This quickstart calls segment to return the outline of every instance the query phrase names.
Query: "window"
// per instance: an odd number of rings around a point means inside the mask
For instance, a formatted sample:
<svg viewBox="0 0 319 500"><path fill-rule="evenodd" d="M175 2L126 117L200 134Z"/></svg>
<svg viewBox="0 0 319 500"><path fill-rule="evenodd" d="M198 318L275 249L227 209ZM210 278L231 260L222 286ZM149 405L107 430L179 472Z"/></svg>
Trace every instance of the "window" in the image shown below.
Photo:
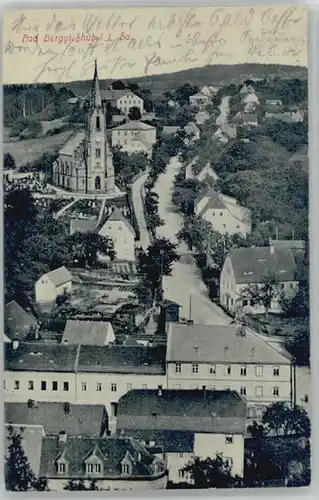
<svg viewBox="0 0 319 500"><path fill-rule="evenodd" d="M220 216L224 215L223 214L223 212L220 212Z"/></svg>
<svg viewBox="0 0 319 500"><path fill-rule="evenodd" d="M177 373L181 373L181 363L176 363L175 366L175 372Z"/></svg>
<svg viewBox="0 0 319 500"><path fill-rule="evenodd" d="M198 364L193 364L192 367L192 373L197 374L198 372Z"/></svg>
<svg viewBox="0 0 319 500"><path fill-rule="evenodd" d="M232 444L233 442L233 436L231 435L226 435L225 438L225 444Z"/></svg>
<svg viewBox="0 0 319 500"><path fill-rule="evenodd" d="M93 465L94 464L88 463L86 467L86 468L88 474L93 473Z"/></svg>
<svg viewBox="0 0 319 500"><path fill-rule="evenodd" d="M263 394L263 387L261 386L256 386L255 391L257 397L261 397Z"/></svg>
<svg viewBox="0 0 319 500"><path fill-rule="evenodd" d="M279 367L274 367L273 370L273 376L279 376L280 370L279 372Z"/></svg>
<svg viewBox="0 0 319 500"><path fill-rule="evenodd" d="M82 382L81 385L81 387L82 391L86 391L87 390L87 386L86 382Z"/></svg>
<svg viewBox="0 0 319 500"><path fill-rule="evenodd" d="M226 228L226 224L223 224L223 227Z"/></svg>
<svg viewBox="0 0 319 500"><path fill-rule="evenodd" d="M246 366L242 366L240 370L240 375L242 376L246 376L247 374L247 370Z"/></svg>
<svg viewBox="0 0 319 500"><path fill-rule="evenodd" d="M263 366L256 366L256 376L263 376Z"/></svg>
<svg viewBox="0 0 319 500"><path fill-rule="evenodd" d="M124 136L127 136L127 131L125 131L124 134Z"/></svg>
<svg viewBox="0 0 319 500"><path fill-rule="evenodd" d="M243 385L240 389L240 394L242 395L246 395L246 387L244 386Z"/></svg>
<svg viewBox="0 0 319 500"><path fill-rule="evenodd" d="M59 462L58 465L58 473L65 473L66 471L66 464L63 462Z"/></svg>
<svg viewBox="0 0 319 500"><path fill-rule="evenodd" d="M290 289L293 289L294 288L294 284L292 283L290 283Z"/></svg>
<svg viewBox="0 0 319 500"><path fill-rule="evenodd" d="M182 469L181 468L178 472L179 478L184 478L184 470Z"/></svg>
<svg viewBox="0 0 319 500"><path fill-rule="evenodd" d="M305 394L304 398L304 402L307 403L309 402L309 398L308 394Z"/></svg>
<svg viewBox="0 0 319 500"><path fill-rule="evenodd" d="M64 383L63 381L63 391L69 391L69 382L65 381Z"/></svg>
<svg viewBox="0 0 319 500"><path fill-rule="evenodd" d="M275 386L273 389L273 395L275 396L279 396L279 387Z"/></svg>
<svg viewBox="0 0 319 500"><path fill-rule="evenodd" d="M210 368L210 374L216 374L216 365L211 365Z"/></svg>
<svg viewBox="0 0 319 500"><path fill-rule="evenodd" d="M184 455L182 454L184 453L180 453L178 454L179 458L183 458Z"/></svg>
<svg viewBox="0 0 319 500"><path fill-rule="evenodd" d="M95 472L97 473L101 473L101 464L97 463L99 464L95 464Z"/></svg>
<svg viewBox="0 0 319 500"><path fill-rule="evenodd" d="M29 381L28 384L28 389L30 390L34 390L34 381Z"/></svg>
<svg viewBox="0 0 319 500"><path fill-rule="evenodd" d="M14 388L15 390L19 390L20 386L20 382L16 380L15 382L14 380Z"/></svg>
<svg viewBox="0 0 319 500"><path fill-rule="evenodd" d="M224 459L228 466L231 467L232 467L233 463L233 462L232 458L226 457Z"/></svg>
<svg viewBox="0 0 319 500"><path fill-rule="evenodd" d="M127 391L128 391L132 390L132 384L131 383L127 383L126 385L127 387Z"/></svg>
<svg viewBox="0 0 319 500"><path fill-rule="evenodd" d="M6 381L4 379L4 390L6 390Z"/></svg>
<svg viewBox="0 0 319 500"><path fill-rule="evenodd" d="M215 212L213 212L213 216L215 216Z"/></svg>
<svg viewBox="0 0 319 500"><path fill-rule="evenodd" d="M111 415L112 417L116 417L117 415L118 407L118 403L114 402L112 403L111 404Z"/></svg>
<svg viewBox="0 0 319 500"><path fill-rule="evenodd" d="M229 366L225 366L225 375L230 375L231 373L231 366L227 365Z"/></svg>
<svg viewBox="0 0 319 500"><path fill-rule="evenodd" d="M125 474L129 474L129 465L127 464L122 464L122 473Z"/></svg>
<svg viewBox="0 0 319 500"><path fill-rule="evenodd" d="M96 390L97 392L101 392L102 390L102 384L98 382L96 385Z"/></svg>
<svg viewBox="0 0 319 500"><path fill-rule="evenodd" d="M41 390L45 391L46 389L46 381L41 381Z"/></svg>
<svg viewBox="0 0 319 500"><path fill-rule="evenodd" d="M100 148L96 148L96 158L100 158L101 154L101 152Z"/></svg>
<svg viewBox="0 0 319 500"><path fill-rule="evenodd" d="M117 384L115 383L111 383L111 390L112 392L116 392L117 390Z"/></svg>
<svg viewBox="0 0 319 500"><path fill-rule="evenodd" d="M142 389L147 389L147 384L142 384Z"/></svg>
<svg viewBox="0 0 319 500"><path fill-rule="evenodd" d="M100 130L100 118L98 115L96 118L96 129L99 130Z"/></svg>
<svg viewBox="0 0 319 500"><path fill-rule="evenodd" d="M58 383L57 381L53 381L52 384L52 391L57 391L58 389Z"/></svg>

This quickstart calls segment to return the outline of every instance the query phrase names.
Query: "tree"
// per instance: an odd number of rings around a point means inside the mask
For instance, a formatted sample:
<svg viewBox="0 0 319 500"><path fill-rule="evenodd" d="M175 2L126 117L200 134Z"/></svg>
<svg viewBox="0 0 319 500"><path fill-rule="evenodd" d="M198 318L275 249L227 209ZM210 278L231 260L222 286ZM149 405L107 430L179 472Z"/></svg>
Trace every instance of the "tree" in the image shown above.
<svg viewBox="0 0 319 500"><path fill-rule="evenodd" d="M14 431L14 427L10 426L8 428L8 438L9 444L7 450L7 455L5 463L5 484L7 490L16 492L21 491L28 491L32 490L41 491L48 491L46 479L36 477L32 470L22 445L23 428L20 429L20 433Z"/></svg>
<svg viewBox="0 0 319 500"><path fill-rule="evenodd" d="M144 201L144 207L146 219L147 227L152 233L155 238L156 228L164 225L164 221L160 217L158 213L158 193L148 190L146 193Z"/></svg>
<svg viewBox="0 0 319 500"><path fill-rule="evenodd" d="M291 436L291 435L304 437L308 438L310 435L310 420L306 410L299 406L289 407L287 403L283 402L275 402L266 408L262 418L262 423L266 433L275 433L276 436Z"/></svg>
<svg viewBox="0 0 319 500"><path fill-rule="evenodd" d="M129 110L128 116L130 120L136 121L141 120L141 113L139 108L134 106L135 107L131 107Z"/></svg>
<svg viewBox="0 0 319 500"><path fill-rule="evenodd" d="M282 294L279 281L276 275L269 272L264 275L261 280L261 284L251 284L246 287L242 292L242 298L250 301L252 306L257 304L263 306L265 310L266 318L268 315L268 313L274 299L280 299Z"/></svg>
<svg viewBox="0 0 319 500"><path fill-rule="evenodd" d="M95 232L89 232L85 233L75 232L68 239L69 249L73 262L77 262L81 266L85 265L94 266L97 262L98 253L110 258L110 260L114 260L115 256L114 245L113 241L109 238L101 235Z"/></svg>
<svg viewBox="0 0 319 500"><path fill-rule="evenodd" d="M95 491L99 491L99 489L97 485L97 481L96 479L92 479L88 485L86 485L84 479L70 479L67 484L64 488L64 490L73 491L90 491L94 490Z"/></svg>
<svg viewBox="0 0 319 500"><path fill-rule="evenodd" d="M205 488L230 488L242 486L242 480L237 476L232 476L231 471L231 467L221 454L217 454L215 458L200 459L199 457L196 457L182 469L188 474L189 474L194 484L194 488L204 489Z"/></svg>
<svg viewBox="0 0 319 500"><path fill-rule="evenodd" d="M310 333L309 318L305 320L304 324L297 328L293 337L293 338L287 340L285 344L285 348L294 356L296 364L300 366L309 366L310 362Z"/></svg>
<svg viewBox="0 0 319 500"><path fill-rule="evenodd" d="M140 272L145 275L145 282L150 288L153 298L155 297L155 293L161 284L163 276L170 276L172 271L172 264L180 259L179 255L176 250L176 245L166 238L161 238L155 240L148 248L146 253L141 253L138 258L139 260L138 264Z"/></svg>
<svg viewBox="0 0 319 500"><path fill-rule="evenodd" d="M120 80L117 80L112 82L111 86L113 90L121 90L126 88L125 84Z"/></svg>
<svg viewBox="0 0 319 500"><path fill-rule="evenodd" d="M15 161L13 156L9 153L5 153L3 157L3 169L15 169L16 167Z"/></svg>
<svg viewBox="0 0 319 500"><path fill-rule="evenodd" d="M198 93L198 88L197 86L193 86L188 83L186 83L177 89L175 94L175 98L177 102L181 105L189 104L189 97L197 93Z"/></svg>

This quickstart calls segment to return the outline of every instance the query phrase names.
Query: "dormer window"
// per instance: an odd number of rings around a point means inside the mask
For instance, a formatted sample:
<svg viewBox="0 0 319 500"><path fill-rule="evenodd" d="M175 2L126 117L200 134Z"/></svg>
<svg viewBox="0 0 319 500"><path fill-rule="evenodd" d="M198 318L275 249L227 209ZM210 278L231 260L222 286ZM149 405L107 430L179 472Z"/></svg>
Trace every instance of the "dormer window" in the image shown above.
<svg viewBox="0 0 319 500"><path fill-rule="evenodd" d="M65 461L64 451L62 455L60 455L60 456L56 462L57 473L60 474L67 474L68 472L68 464L66 460Z"/></svg>
<svg viewBox="0 0 319 500"><path fill-rule="evenodd" d="M91 463L87 463L86 466L86 470L87 474L92 474L94 470L94 465Z"/></svg>
<svg viewBox="0 0 319 500"><path fill-rule="evenodd" d="M122 464L122 474L127 475L131 474L130 473L130 466L127 464Z"/></svg>
<svg viewBox="0 0 319 500"><path fill-rule="evenodd" d="M59 473L64 474L66 471L66 464L64 462L60 462L57 464L58 472Z"/></svg>

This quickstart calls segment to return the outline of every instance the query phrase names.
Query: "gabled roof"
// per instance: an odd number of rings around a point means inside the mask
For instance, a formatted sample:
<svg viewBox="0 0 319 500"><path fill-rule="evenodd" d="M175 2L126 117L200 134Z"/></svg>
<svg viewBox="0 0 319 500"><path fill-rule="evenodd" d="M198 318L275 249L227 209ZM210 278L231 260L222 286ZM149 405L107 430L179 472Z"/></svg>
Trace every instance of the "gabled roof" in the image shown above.
<svg viewBox="0 0 319 500"><path fill-rule="evenodd" d="M195 200L194 203L195 207L203 198L207 197L214 196L216 193L213 188L209 185L205 185L205 187L200 191Z"/></svg>
<svg viewBox="0 0 319 500"><path fill-rule="evenodd" d="M155 442L155 448L160 448L165 453L192 453L194 448L194 432L190 431L180 431L160 430L148 429L144 430L140 429L130 429L129 434L131 437L148 446L148 449L152 448L152 442ZM120 429L116 432L120 435Z"/></svg>
<svg viewBox="0 0 319 500"><path fill-rule="evenodd" d="M124 96L130 95L131 96L138 97L138 96L128 89L114 89L109 90L102 90L101 92L101 96L102 100L116 100Z"/></svg>
<svg viewBox="0 0 319 500"><path fill-rule="evenodd" d="M155 130L155 127L141 121L135 120L131 120L112 129L112 134L114 132L113 131L124 130L130 130L134 131L143 130Z"/></svg>
<svg viewBox="0 0 319 500"><path fill-rule="evenodd" d="M74 371L78 347L74 345L48 344L42 343L29 343L23 342L15 350L11 344L4 345L5 349L4 366L5 370L16 371L29 371L60 372L72 372Z"/></svg>
<svg viewBox="0 0 319 500"><path fill-rule="evenodd" d="M45 277L46 277L52 282L55 287L58 287L70 281L72 281L72 276L65 266L63 266L44 274L37 282L37 283Z"/></svg>
<svg viewBox="0 0 319 500"><path fill-rule="evenodd" d="M127 228L134 236L135 238L135 232L132 226L127 219L117 207L114 207L113 211L110 216L109 216L100 224L99 231L101 231L102 227L109 222L116 221L120 221L124 223Z"/></svg>
<svg viewBox="0 0 319 500"><path fill-rule="evenodd" d="M85 133L81 131L80 131L70 138L59 151L59 155L64 155L71 156L73 155L76 148L83 142L85 137Z"/></svg>
<svg viewBox="0 0 319 500"><path fill-rule="evenodd" d="M17 302L13 300L6 304L4 310L4 326L5 332L7 336L10 340L23 340L29 333L31 329L35 329L39 328L39 324L31 313L27 313Z"/></svg>
<svg viewBox="0 0 319 500"><path fill-rule="evenodd" d="M98 478L120 478L122 474L121 467L121 462L128 453L132 456L131 472L131 476L137 476L151 479L155 474L154 469L152 465L155 459L143 446L133 439L129 437L118 437L97 438L77 437L67 437L66 443L58 443L57 438L48 437L44 437L42 444L40 476L53 478L58 476L56 468L56 460L63 451L68 460L68 470L67 477L72 478L86 477L86 471L84 465L85 458L98 446L99 450L99 455L102 459L103 472ZM163 462L162 473L166 470Z"/></svg>
<svg viewBox="0 0 319 500"><path fill-rule="evenodd" d="M276 350L247 328L244 336L238 335L238 327L231 325L200 325L198 324L188 325L176 323L170 323L168 331L166 362L187 362L211 364L216 363L261 364L289 364L290 362L288 358Z"/></svg>
<svg viewBox="0 0 319 500"><path fill-rule="evenodd" d="M295 275L296 267L295 259L293 253L289 247L277 245L273 245L273 254L270 247L259 247L237 248L231 250L228 255L231 262L237 284L261 283L262 279L267 273L271 273L275 274L280 282L296 281Z"/></svg>
<svg viewBox="0 0 319 500"><path fill-rule="evenodd" d="M86 233L87 232L94 231L97 225L98 219L94 218L96 219L71 219L70 224L70 234L72 234L76 232Z"/></svg>
<svg viewBox="0 0 319 500"><path fill-rule="evenodd" d="M130 391L120 398L118 405L117 426L117 431L124 429L128 434L131 429L137 430L178 431L188 431L210 433L241 433L245 432L246 404L236 391L174 390L134 390Z"/></svg>
<svg viewBox="0 0 319 500"><path fill-rule="evenodd" d="M212 210L216 209L217 210L224 210L227 208L225 204L221 199L215 191L212 195L211 193L210 196L206 204L197 215L199 216L203 216L207 211L208 210L212 209Z"/></svg>
<svg viewBox="0 0 319 500"><path fill-rule="evenodd" d="M67 320L61 343L64 344L71 344L98 345L102 346L114 342L115 338L112 326L110 322L91 321L71 320Z"/></svg>
<svg viewBox="0 0 319 500"><path fill-rule="evenodd" d="M81 404L69 404L69 412L65 412L65 403L53 402L36 402L33 407L29 408L27 402L23 403L4 403L4 421L8 424L15 424L23 426L31 426L38 425L43 427L46 435L52 435L57 436L62 431L69 435L90 436L100 437L103 421L106 416L106 410L103 405Z"/></svg>

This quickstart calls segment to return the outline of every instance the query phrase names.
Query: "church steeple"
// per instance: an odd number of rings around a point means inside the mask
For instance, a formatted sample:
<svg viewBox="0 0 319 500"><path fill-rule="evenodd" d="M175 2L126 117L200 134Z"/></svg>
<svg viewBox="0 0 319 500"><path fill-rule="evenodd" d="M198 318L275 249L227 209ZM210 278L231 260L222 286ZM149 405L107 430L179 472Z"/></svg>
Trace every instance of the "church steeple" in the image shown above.
<svg viewBox="0 0 319 500"><path fill-rule="evenodd" d="M91 104L93 107L100 108L102 107L101 95L100 91L98 73L97 64L97 60L95 60L95 66L93 79L92 83L91 100Z"/></svg>

